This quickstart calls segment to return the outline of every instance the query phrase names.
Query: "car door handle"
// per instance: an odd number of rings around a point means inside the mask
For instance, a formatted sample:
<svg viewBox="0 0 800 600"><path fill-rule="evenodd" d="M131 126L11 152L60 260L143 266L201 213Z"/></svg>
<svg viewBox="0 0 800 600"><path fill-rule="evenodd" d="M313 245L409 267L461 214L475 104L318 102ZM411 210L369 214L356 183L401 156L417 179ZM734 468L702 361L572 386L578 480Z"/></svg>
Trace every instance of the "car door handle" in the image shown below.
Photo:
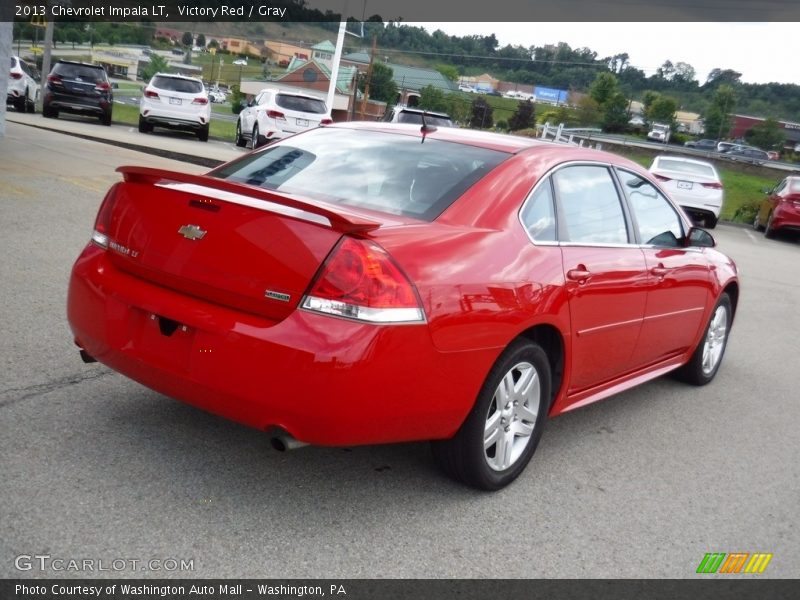
<svg viewBox="0 0 800 600"><path fill-rule="evenodd" d="M591 275L590 271L586 270L586 269L583 265L579 265L577 268L569 270L567 273L567 278L571 280L576 281L580 283L584 283Z"/></svg>
<svg viewBox="0 0 800 600"><path fill-rule="evenodd" d="M652 275L662 278L669 273L670 269L664 267L662 263L657 266L650 269Z"/></svg>

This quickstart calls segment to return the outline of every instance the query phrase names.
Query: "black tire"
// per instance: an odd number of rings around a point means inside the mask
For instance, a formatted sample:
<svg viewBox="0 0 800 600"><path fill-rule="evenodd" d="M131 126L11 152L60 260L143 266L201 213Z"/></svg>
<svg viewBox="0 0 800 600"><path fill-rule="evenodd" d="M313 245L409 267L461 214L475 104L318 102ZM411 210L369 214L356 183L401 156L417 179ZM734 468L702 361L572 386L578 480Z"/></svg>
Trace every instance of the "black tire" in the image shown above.
<svg viewBox="0 0 800 600"><path fill-rule="evenodd" d="M205 125L198 130L197 135L198 139L203 142L207 142L209 137L209 125Z"/></svg>
<svg viewBox="0 0 800 600"><path fill-rule="evenodd" d="M712 215L710 215L704 218L704 224L705 228L710 229L714 229L718 222L718 218Z"/></svg>
<svg viewBox="0 0 800 600"><path fill-rule="evenodd" d="M261 146L261 142L260 138L259 129L257 124L255 124L253 129L252 136L251 148L254 150Z"/></svg>
<svg viewBox="0 0 800 600"><path fill-rule="evenodd" d="M28 113L34 113L36 112L36 108L35 99L31 99L28 95L28 93L26 90L26 109Z"/></svg>
<svg viewBox="0 0 800 600"><path fill-rule="evenodd" d="M761 224L760 219L760 212L761 211L757 210L754 218L753 225L754 229L757 231L763 231L765 227Z"/></svg>
<svg viewBox="0 0 800 600"><path fill-rule="evenodd" d="M681 368L677 373L681 379L691 384L699 386L705 385L713 380L722 362L728 339L733 316L731 300L727 293L722 293L712 313L702 338L688 363Z"/></svg>
<svg viewBox="0 0 800 600"><path fill-rule="evenodd" d="M102 125L106 126L110 126L112 122L112 115L110 111L106 113L103 113L100 117L100 121Z"/></svg>
<svg viewBox="0 0 800 600"><path fill-rule="evenodd" d="M237 119L236 131L235 146L244 148L247 144L247 140L242 136L241 123L241 119Z"/></svg>
<svg viewBox="0 0 800 600"><path fill-rule="evenodd" d="M16 112L25 112L27 103L27 89L25 95L14 99L13 102Z"/></svg>
<svg viewBox="0 0 800 600"><path fill-rule="evenodd" d="M539 345L527 340L517 340L502 353L490 371L467 418L453 438L432 443L434 458L439 467L453 479L482 490L497 490L513 482L524 469L534 453L545 424L551 396L551 372L547 355ZM516 390L506 394L508 384L524 386L525 390ZM493 445L490 438L497 438ZM502 457L497 454L505 449Z"/></svg>
<svg viewBox="0 0 800 600"><path fill-rule="evenodd" d="M773 227L773 212L770 212L767 222L764 229L764 234L766 238L773 239L777 233Z"/></svg>
<svg viewBox="0 0 800 600"><path fill-rule="evenodd" d="M47 106L43 106L42 115L46 118L58 118L59 113L57 109L53 109Z"/></svg>
<svg viewBox="0 0 800 600"><path fill-rule="evenodd" d="M141 133L148 133L152 132L153 126L149 123L140 115L138 122L138 131Z"/></svg>

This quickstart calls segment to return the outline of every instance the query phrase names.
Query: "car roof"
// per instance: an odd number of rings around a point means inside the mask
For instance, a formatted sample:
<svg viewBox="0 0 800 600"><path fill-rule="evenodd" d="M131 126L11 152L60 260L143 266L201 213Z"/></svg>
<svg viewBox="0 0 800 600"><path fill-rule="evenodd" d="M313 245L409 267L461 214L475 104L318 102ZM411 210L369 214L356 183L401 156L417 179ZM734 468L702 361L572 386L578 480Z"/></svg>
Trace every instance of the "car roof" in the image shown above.
<svg viewBox="0 0 800 600"><path fill-rule="evenodd" d="M194 77L186 76L179 74L172 73L158 72L152 78L159 77L166 77L186 80L198 82L203 82L199 79Z"/></svg>
<svg viewBox="0 0 800 600"><path fill-rule="evenodd" d="M688 163L691 163L704 166L709 166L714 168L714 165L710 162L701 160L674 155L659 155L654 158L654 163L660 159L667 159L673 161Z"/></svg>
<svg viewBox="0 0 800 600"><path fill-rule="evenodd" d="M324 102L325 100L318 96L310 94L305 94L298 91L280 88L265 88L260 90L257 95L267 92L273 92L277 94L288 95L317 100Z"/></svg>
<svg viewBox="0 0 800 600"><path fill-rule="evenodd" d="M439 127L425 133L425 138L464 144L514 154L526 151L546 150L548 157L542 164L545 171L554 165L570 161L602 161L631 169L638 172L643 171L641 167L629 159L603 151L571 144L514 135L450 127ZM420 125L416 124L403 124L383 122L354 121L333 124L328 127L373 131L406 135L423 138Z"/></svg>

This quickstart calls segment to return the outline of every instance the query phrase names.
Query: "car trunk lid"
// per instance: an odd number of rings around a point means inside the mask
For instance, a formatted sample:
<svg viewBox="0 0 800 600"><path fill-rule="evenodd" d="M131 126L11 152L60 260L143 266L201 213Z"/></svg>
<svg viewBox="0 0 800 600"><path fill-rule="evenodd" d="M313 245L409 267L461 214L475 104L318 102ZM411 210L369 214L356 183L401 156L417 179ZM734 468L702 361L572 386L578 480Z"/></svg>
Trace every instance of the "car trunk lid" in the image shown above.
<svg viewBox="0 0 800 600"><path fill-rule="evenodd" d="M299 197L281 194L221 179L139 167L119 167L126 180L117 186L107 231L109 252L112 262L122 270L162 286L226 306L279 320L285 317L295 309L318 269L343 233L364 232L378 228L380 224L361 215Z"/></svg>

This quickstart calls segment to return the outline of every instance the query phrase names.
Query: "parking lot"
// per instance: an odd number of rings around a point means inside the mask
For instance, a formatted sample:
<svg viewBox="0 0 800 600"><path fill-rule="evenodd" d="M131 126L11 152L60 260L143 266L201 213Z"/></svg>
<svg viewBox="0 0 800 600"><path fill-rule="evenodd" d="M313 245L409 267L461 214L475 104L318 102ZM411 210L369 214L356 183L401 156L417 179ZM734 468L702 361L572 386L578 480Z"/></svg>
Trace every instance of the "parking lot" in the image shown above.
<svg viewBox="0 0 800 600"><path fill-rule="evenodd" d="M81 363L65 318L66 288L71 264L89 238L96 210L119 165L134 164L203 173L204 167L29 126L22 118L41 123L41 115L18 115L0 140L0 226L3 371L0 377L0 577L191 576L195 577L576 578L692 577L706 552L767 552L774 557L762 577L800 577L800 535L797 524L800 472L797 335L800 330L800 244L796 238L767 239L750 229L721 224L713 233L721 249L738 261L743 289L725 361L713 384L695 389L666 377L549 422L536 456L518 481L498 493L480 493L447 480L435 469L427 443L348 448L305 448L289 453L275 453L263 434L220 419L157 394L97 364ZM101 572L19 569L21 555L45 555L65 560L126 561L123 569ZM242 153L230 143L208 143L152 136L146 142L170 147L175 157L197 151L228 159ZM123 126L99 127L117 139L143 138ZM168 559L192 564L187 570L154 568Z"/></svg>

